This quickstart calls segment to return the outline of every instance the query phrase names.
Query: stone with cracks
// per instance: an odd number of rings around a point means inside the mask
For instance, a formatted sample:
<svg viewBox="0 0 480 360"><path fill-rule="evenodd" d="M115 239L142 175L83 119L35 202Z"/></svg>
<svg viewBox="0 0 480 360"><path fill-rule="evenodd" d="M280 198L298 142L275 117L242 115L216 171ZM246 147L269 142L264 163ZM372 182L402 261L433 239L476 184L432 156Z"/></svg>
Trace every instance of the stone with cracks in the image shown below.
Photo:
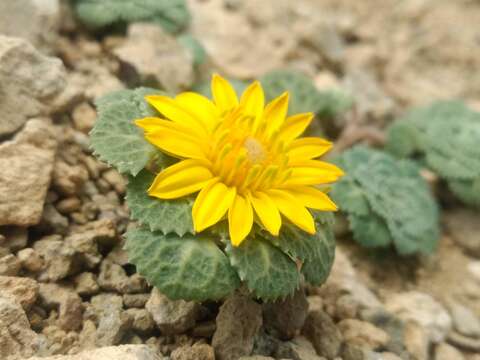
<svg viewBox="0 0 480 360"><path fill-rule="evenodd" d="M40 221L46 195L51 178L56 148L56 143L54 129L48 122L37 119L31 119L25 127L13 140L0 144L0 190L0 225L14 225L27 226L36 224ZM20 108L28 107L30 102L34 102L33 99L23 99L21 104L16 104ZM2 119L10 119L5 114L2 102L6 99L0 95L0 109L2 109ZM0 70L0 89L4 83Z"/></svg>

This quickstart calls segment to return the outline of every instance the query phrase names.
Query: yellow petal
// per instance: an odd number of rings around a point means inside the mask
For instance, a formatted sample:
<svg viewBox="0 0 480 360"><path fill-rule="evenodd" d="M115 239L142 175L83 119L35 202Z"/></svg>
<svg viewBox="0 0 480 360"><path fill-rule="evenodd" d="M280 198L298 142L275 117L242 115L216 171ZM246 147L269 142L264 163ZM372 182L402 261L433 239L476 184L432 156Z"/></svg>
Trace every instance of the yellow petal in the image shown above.
<svg viewBox="0 0 480 360"><path fill-rule="evenodd" d="M169 121L167 120L156 117L145 117L147 118L138 119L134 121L135 124L144 130L145 133L155 131L161 129L165 121Z"/></svg>
<svg viewBox="0 0 480 360"><path fill-rule="evenodd" d="M318 210L327 211L335 211L338 209L335 203L330 199L326 193L320 190L313 187L307 186L300 186L287 190L293 196L306 207Z"/></svg>
<svg viewBox="0 0 480 360"><path fill-rule="evenodd" d="M197 197L193 206L192 213L195 231L200 232L220 221L232 204L236 194L235 188L230 188L220 182L218 178L214 178L202 189Z"/></svg>
<svg viewBox="0 0 480 360"><path fill-rule="evenodd" d="M213 97L215 104L218 108L222 114L232 109L238 105L238 99L235 91L229 82L218 74L214 74L212 78L211 87Z"/></svg>
<svg viewBox="0 0 480 360"><path fill-rule="evenodd" d="M289 95L288 92L284 92L284 93L270 102L266 107L264 113L264 120L267 124L267 129L270 134L280 128L285 120L287 114L288 108Z"/></svg>
<svg viewBox="0 0 480 360"><path fill-rule="evenodd" d="M205 159L205 150L198 138L192 131L183 125L171 121L158 119L155 124L155 128L151 127L149 132L145 132L145 138L163 151L173 156L186 158Z"/></svg>
<svg viewBox="0 0 480 360"><path fill-rule="evenodd" d="M211 132L220 119L220 114L218 108L206 97L196 93L190 92L185 92L178 95L175 99L180 105L188 109L196 118L200 120L205 127Z"/></svg>
<svg viewBox="0 0 480 360"><path fill-rule="evenodd" d="M284 142L288 144L288 143L299 136L304 132L311 122L314 116L314 113L302 113L292 116L288 117L284 122L279 135L279 140Z"/></svg>
<svg viewBox="0 0 480 360"><path fill-rule="evenodd" d="M332 143L326 140L316 137L305 137L303 138L295 139L291 144L287 154L291 159L298 160L307 160L315 158L321 156L331 149Z"/></svg>
<svg viewBox="0 0 480 360"><path fill-rule="evenodd" d="M271 197L282 214L294 224L303 230L311 234L314 234L316 230L314 220L312 216L308 210L293 196L288 192L289 191L273 189L266 191L267 195Z"/></svg>
<svg viewBox="0 0 480 360"><path fill-rule="evenodd" d="M233 246L237 246L241 244L246 237L250 232L252 228L253 224L253 211L252 206L248 198L242 196L237 194L232 204L229 209L228 216L229 226L229 230L231 241Z"/></svg>
<svg viewBox="0 0 480 360"><path fill-rule="evenodd" d="M250 196L251 202L257 215L265 229L275 236L278 236L281 226L281 217L279 211L274 202L269 196L262 192L258 192Z"/></svg>
<svg viewBox="0 0 480 360"><path fill-rule="evenodd" d="M213 177L212 173L210 171L205 165L205 163L197 160L188 159L179 162L165 169L158 174L148 191L149 195L163 199L172 199L181 197L198 191L204 187Z"/></svg>
<svg viewBox="0 0 480 360"><path fill-rule="evenodd" d="M289 162L289 169L291 172L290 176L283 185L287 186L296 185L313 185L330 183L335 181L343 175L343 171L333 164L316 160L304 160L300 161Z"/></svg>
<svg viewBox="0 0 480 360"><path fill-rule="evenodd" d="M188 127L199 133L205 133L206 129L201 120L195 117L184 105L169 97L161 95L152 95L144 97L148 103L167 118L174 122Z"/></svg>
<svg viewBox="0 0 480 360"><path fill-rule="evenodd" d="M263 89L261 85L258 81L254 81L251 85L249 85L242 95L240 102L240 105L243 111L242 111L245 116L252 117L254 120L254 129L258 128L260 120L261 121L265 102Z"/></svg>

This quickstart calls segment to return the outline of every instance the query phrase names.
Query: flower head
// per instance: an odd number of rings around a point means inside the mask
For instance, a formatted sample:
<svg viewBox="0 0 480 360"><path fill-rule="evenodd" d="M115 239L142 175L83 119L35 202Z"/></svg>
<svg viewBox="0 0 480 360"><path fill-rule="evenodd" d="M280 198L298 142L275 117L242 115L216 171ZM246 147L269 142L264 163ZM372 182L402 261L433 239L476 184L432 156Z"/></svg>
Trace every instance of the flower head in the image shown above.
<svg viewBox="0 0 480 360"><path fill-rule="evenodd" d="M265 106L263 90L259 82L255 81L247 88L239 101L232 86L220 76L214 75L212 81L213 101L201 95L190 92L181 93L173 99L166 96L147 96L146 100L167 119L152 117L136 120L136 124L144 130L146 139L165 153L179 159L177 163L159 172L148 191L149 195L162 199L174 199L198 192L192 211L195 231L199 232L217 223L227 215L231 242L236 247L248 236L255 220L274 236L278 236L282 223L282 215L291 222L308 233L315 233L315 221L307 208L325 211L335 211L337 207L324 192L315 186L335 182L343 173L337 166L315 159L325 154L333 145L324 139L313 137L299 138L314 117L310 112L287 117L289 96L286 92Z"/></svg>

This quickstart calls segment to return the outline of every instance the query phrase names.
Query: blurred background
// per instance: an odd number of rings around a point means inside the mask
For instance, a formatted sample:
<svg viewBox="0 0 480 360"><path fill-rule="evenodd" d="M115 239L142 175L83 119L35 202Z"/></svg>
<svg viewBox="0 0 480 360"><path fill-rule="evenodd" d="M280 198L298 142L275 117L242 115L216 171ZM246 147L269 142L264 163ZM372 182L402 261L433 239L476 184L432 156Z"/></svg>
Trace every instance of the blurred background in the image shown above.
<svg viewBox="0 0 480 360"><path fill-rule="evenodd" d="M123 344L147 345L156 355L180 359L214 359L211 343L219 304L196 305L172 302L154 291L128 262L121 235L131 225L124 199L127 184L122 176L92 155L88 135L97 118L94 102L113 91L148 86L173 94L190 89L209 95L210 74L217 72L231 80L239 92L253 79L261 79L269 99L288 89L292 94L291 112L315 112L316 119L310 132L336 142L332 156L359 144L389 149L389 128L412 109L429 106L440 101L457 100L456 105L410 117L412 133L419 144L411 153L395 142L393 154L415 160L433 206L425 210L433 227L421 230L435 237L431 250L404 257L397 237L383 245L369 243L380 231L376 223L367 229L356 229L347 210L336 217L337 253L332 275L324 287L307 289L309 308L327 313L329 321L312 320L294 340L287 340L273 330L252 335L250 353L277 359L385 359L480 360L480 166L480 118L480 2L476 0L143 0L0 0L0 257L0 359L73 354L92 349ZM429 129L428 119L437 117L452 127ZM122 358L123 350L117 349L97 359ZM412 218L423 216L421 203L412 213ZM402 200L402 193L391 192L387 199ZM443 157L432 161L430 147ZM307 307L298 305L297 312L307 316ZM447 162L451 169L459 177L441 169ZM394 215L381 221L397 221ZM218 359L235 359L223 354Z"/></svg>

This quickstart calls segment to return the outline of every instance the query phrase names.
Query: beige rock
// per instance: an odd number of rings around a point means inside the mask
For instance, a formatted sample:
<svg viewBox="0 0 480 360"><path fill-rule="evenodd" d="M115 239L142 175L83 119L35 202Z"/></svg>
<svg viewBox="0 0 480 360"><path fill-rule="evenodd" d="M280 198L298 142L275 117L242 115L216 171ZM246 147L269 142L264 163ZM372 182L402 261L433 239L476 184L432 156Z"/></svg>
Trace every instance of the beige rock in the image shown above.
<svg viewBox="0 0 480 360"><path fill-rule="evenodd" d="M250 355L253 349L255 336L262 326L262 310L260 305L247 296L235 293L226 300L220 308L216 321L217 327L212 340L212 345L218 360L235 360L241 357Z"/></svg>
<svg viewBox="0 0 480 360"><path fill-rule="evenodd" d="M93 127L96 119L96 112L94 108L87 102L82 102L73 109L72 113L72 117L73 123L76 129L84 133L88 133Z"/></svg>
<svg viewBox="0 0 480 360"><path fill-rule="evenodd" d="M144 345L122 345L120 346L115 346L105 347L93 350L86 351L75 355L62 355L47 357L32 357L26 360L162 360L164 358L156 353L151 347Z"/></svg>
<svg viewBox="0 0 480 360"><path fill-rule="evenodd" d="M37 224L41 218L44 203L51 177L56 145L54 130L47 122L36 118L28 122L23 130L13 140L0 144L0 166L3 170L0 174L0 225L14 225L27 226ZM24 102L32 102L31 98ZM0 99L0 109L2 105ZM0 80L1 85L4 82ZM9 116L4 114L5 118ZM23 107L23 104L18 106Z"/></svg>
<svg viewBox="0 0 480 360"><path fill-rule="evenodd" d="M83 307L81 299L72 289L51 283L40 283L39 296L44 305L49 308L58 308L59 315L58 316L58 326L66 331L75 330L79 330L82 325L82 321Z"/></svg>
<svg viewBox="0 0 480 360"><path fill-rule="evenodd" d="M195 344L192 346L183 346L178 348L172 352L171 357L172 360L215 360L215 356L213 348L207 344Z"/></svg>
<svg viewBox="0 0 480 360"><path fill-rule="evenodd" d="M13 298L0 296L0 358L6 360L19 360L26 357L32 356L38 348L39 343L38 342L37 334L31 330L28 320L20 304L18 304Z"/></svg>
<svg viewBox="0 0 480 360"><path fill-rule="evenodd" d="M75 251L69 246L64 243L61 236L55 235L47 236L35 242L33 248L44 260L45 264L44 269L40 274L38 278L41 281L57 281L71 275L75 269L74 258Z"/></svg>
<svg viewBox="0 0 480 360"><path fill-rule="evenodd" d="M38 283L34 280L27 278L18 277L0 276L0 294L12 296L23 308L26 311L34 304L37 298L39 289Z"/></svg>
<svg viewBox="0 0 480 360"><path fill-rule="evenodd" d="M123 176L119 174L117 170L113 169L109 169L102 174L102 176L115 190L118 194L124 194L126 190L126 182Z"/></svg>
<svg viewBox="0 0 480 360"><path fill-rule="evenodd" d="M441 343L436 347L435 352L435 360L464 360L465 358L461 352L454 347L446 343Z"/></svg>
<svg viewBox="0 0 480 360"><path fill-rule="evenodd" d="M132 329L140 333L145 334L150 333L155 327L155 323L151 315L146 309L130 308L124 312L133 319Z"/></svg>
<svg viewBox="0 0 480 360"><path fill-rule="evenodd" d="M199 310L199 305L193 301L175 300L171 300L166 296L162 294L155 288L152 291L151 296L146 305L146 309L149 311L158 327L164 334L171 334L182 333L194 327Z"/></svg>
<svg viewBox="0 0 480 360"><path fill-rule="evenodd" d="M124 44L114 50L114 53L121 61L130 65L134 68L143 82L157 82L161 87L170 92L177 92L188 87L192 84L194 79L193 66L193 60L187 49L180 45L172 36L167 33L160 27L154 24L146 24L139 23L135 24L131 24L128 29L127 39Z"/></svg>
<svg viewBox="0 0 480 360"><path fill-rule="evenodd" d="M305 336L313 345L319 355L329 358L334 358L339 354L343 339L341 333L329 315L323 311L316 310L310 311L305 323L305 325L302 332Z"/></svg>
<svg viewBox="0 0 480 360"><path fill-rule="evenodd" d="M346 319L339 322L338 326L343 335L344 340L348 343L361 347L374 350L385 346L390 341L390 336L386 332L370 323L355 319Z"/></svg>
<svg viewBox="0 0 480 360"><path fill-rule="evenodd" d="M97 293L100 289L95 275L89 272L84 272L74 277L75 288L78 294L82 296L87 295L93 295Z"/></svg>
<svg viewBox="0 0 480 360"><path fill-rule="evenodd" d="M0 258L0 276L16 276L20 270L21 266L20 262L16 256L12 254L8 254Z"/></svg>
<svg viewBox="0 0 480 360"><path fill-rule="evenodd" d="M45 264L43 259L34 249L30 248L24 248L17 253L17 257L20 262L22 267L27 270L33 272L38 272L42 270Z"/></svg>
<svg viewBox="0 0 480 360"><path fill-rule="evenodd" d="M427 331L416 322L410 321L406 323L404 335L404 339L405 347L415 360L428 359L428 353L430 341Z"/></svg>
<svg viewBox="0 0 480 360"><path fill-rule="evenodd" d="M2 111L2 118L0 122L0 135L5 135L13 133L26 123L28 119L44 115L49 115L51 106L64 89L66 84L65 76L65 70L60 60L42 55L29 43L22 39L0 35L0 67L2 71L0 75L0 91L2 95L0 99L0 107ZM10 16L9 12L2 11L3 1L0 7L1 16ZM0 18L0 28L4 23ZM34 168L29 170L34 172Z"/></svg>

